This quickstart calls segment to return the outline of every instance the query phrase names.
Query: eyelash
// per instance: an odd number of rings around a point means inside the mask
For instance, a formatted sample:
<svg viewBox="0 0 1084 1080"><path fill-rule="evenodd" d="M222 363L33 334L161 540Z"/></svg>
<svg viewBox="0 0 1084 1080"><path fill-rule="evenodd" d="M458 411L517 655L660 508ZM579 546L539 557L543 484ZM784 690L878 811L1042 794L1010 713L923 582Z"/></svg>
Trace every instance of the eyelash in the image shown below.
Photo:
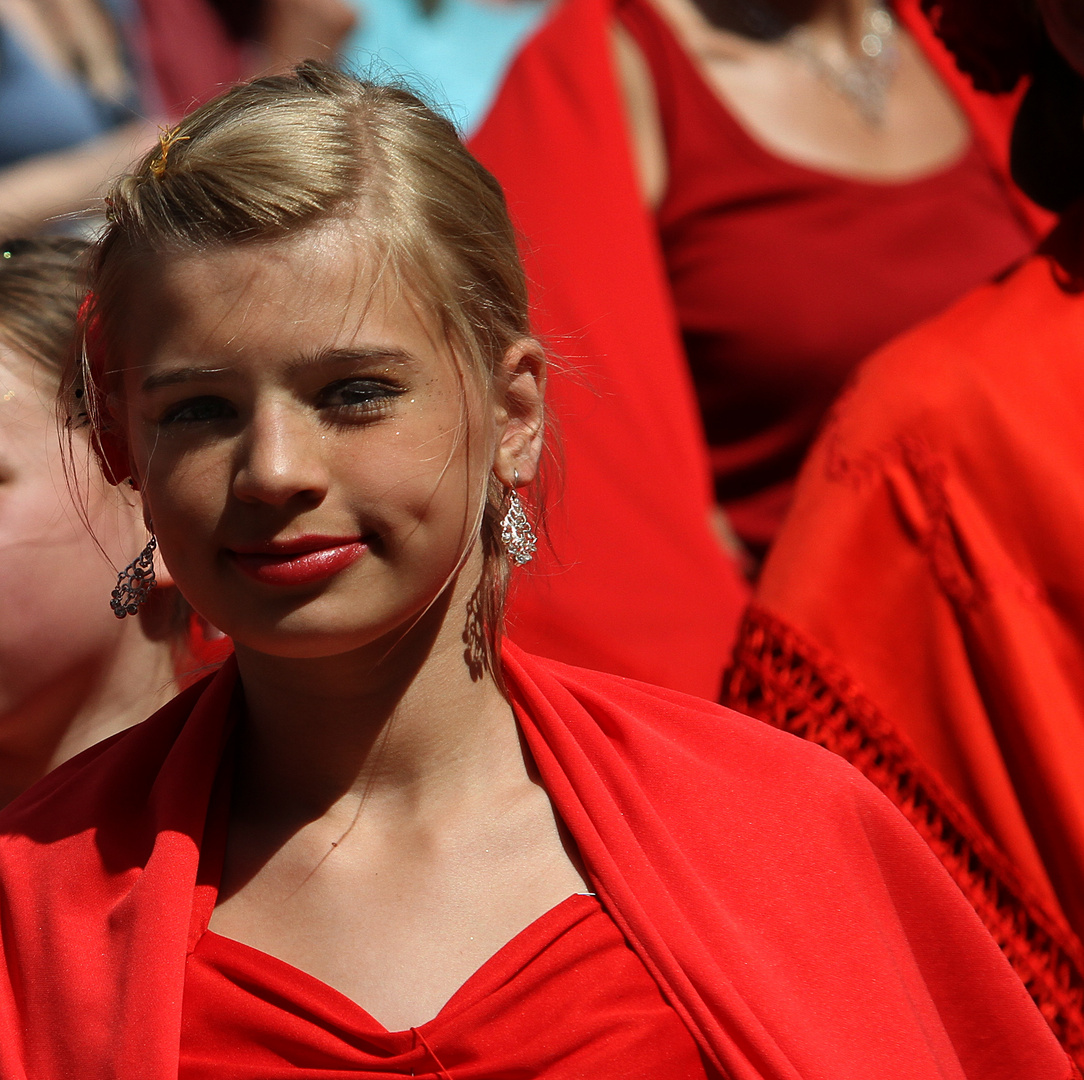
<svg viewBox="0 0 1084 1080"><path fill-rule="evenodd" d="M321 389L316 398L316 408L326 410L334 410L346 418L363 414L377 414L386 410L390 403L405 392L404 388L379 380L360 378L349 378L334 382ZM183 400L172 405L165 410L158 421L161 425L200 423L236 418L236 409L227 399L207 395ZM347 398L353 396L354 400L333 400L336 396Z"/></svg>
<svg viewBox="0 0 1084 1080"><path fill-rule="evenodd" d="M166 425L177 423L203 423L232 417L235 413L231 405L224 399L212 396L202 396L181 401L172 405L164 411L160 418L159 423ZM188 415L202 410L217 411L218 415ZM229 416L222 415L227 412Z"/></svg>
<svg viewBox="0 0 1084 1080"><path fill-rule="evenodd" d="M321 407L353 412L374 413L382 411L396 398L405 392L403 388L380 380L360 378L352 378L337 381L324 388L317 399ZM336 395L345 393L362 399L333 403L330 399Z"/></svg>

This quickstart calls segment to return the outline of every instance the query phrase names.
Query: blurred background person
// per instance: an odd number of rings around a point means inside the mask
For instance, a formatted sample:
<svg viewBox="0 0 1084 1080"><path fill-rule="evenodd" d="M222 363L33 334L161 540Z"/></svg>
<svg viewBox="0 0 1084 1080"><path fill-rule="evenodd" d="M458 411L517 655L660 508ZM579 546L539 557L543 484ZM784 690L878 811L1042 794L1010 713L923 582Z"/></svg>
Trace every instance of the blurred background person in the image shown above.
<svg viewBox="0 0 1084 1080"><path fill-rule="evenodd" d="M147 542L139 504L124 488L113 488L103 481L82 431L71 432L73 473L65 473L55 402L62 368L71 345L77 310L82 298L80 260L84 246L80 241L56 239L0 242L0 806L5 804L56 765L103 738L145 718L176 693L174 642L184 640L184 623L178 628L177 596L157 565L160 583L137 618L117 619L109 605L119 566Z"/></svg>
<svg viewBox="0 0 1084 1080"><path fill-rule="evenodd" d="M358 24L341 49L344 66L362 75L402 77L457 123L459 130L468 137L482 121L518 48L543 20L551 5L544 0L364 0L353 0Z"/></svg>
<svg viewBox="0 0 1084 1080"><path fill-rule="evenodd" d="M87 209L104 180L126 165L153 139L155 127L148 117L145 87L140 84L138 61L131 48L136 25L136 11L120 3L115 6L93 0L60 0L47 4L31 0L1 0L0 5L0 236L33 229L51 217Z"/></svg>
<svg viewBox="0 0 1084 1080"><path fill-rule="evenodd" d="M764 556L789 502L794 476L821 419L855 364L888 338L941 309L964 292L1013 264L1036 242L1038 219L1012 189L1005 171L1006 113L962 81L915 3L872 0L618 0L613 9L615 54L643 193L653 212L669 282L710 448L716 498L754 561Z"/></svg>
<svg viewBox="0 0 1084 1080"><path fill-rule="evenodd" d="M238 80L263 71L286 70L303 57L331 58L354 24L353 10L338 0L0 0L0 236L27 233L47 224L54 231L90 234L102 221L87 212L99 201L103 185L154 143L159 125L169 126L191 108Z"/></svg>
<svg viewBox="0 0 1084 1080"><path fill-rule="evenodd" d="M1051 219L1016 190L1007 173L1013 96L978 92L960 72L915 0L901 0L889 9L855 0L706 5L646 0L565 0L523 46L470 145L503 183L524 241L538 323L553 346L584 374L554 389L553 412L561 420L566 482L551 531L560 566L522 582L512 608L512 633L535 651L700 693L718 683L744 601L734 559L752 575L787 506L795 473L822 416L852 368L869 350L1025 256Z"/></svg>
<svg viewBox="0 0 1084 1080"><path fill-rule="evenodd" d="M1062 214L1056 232L1020 267L894 343L862 366L822 433L800 478L793 507L764 571L740 639L724 701L837 751L858 766L896 801L943 860L1002 946L1068 1050L1084 1065L1084 564L1084 295L1084 22L1076 0L1028 3L939 0L941 30L979 85L1003 89L1030 78L1013 137L1013 169L1031 195Z"/></svg>
<svg viewBox="0 0 1084 1080"><path fill-rule="evenodd" d="M174 121L237 81L257 74L286 71L303 58L333 61L358 21L358 10L346 0L139 0L142 37L156 93L163 112Z"/></svg>

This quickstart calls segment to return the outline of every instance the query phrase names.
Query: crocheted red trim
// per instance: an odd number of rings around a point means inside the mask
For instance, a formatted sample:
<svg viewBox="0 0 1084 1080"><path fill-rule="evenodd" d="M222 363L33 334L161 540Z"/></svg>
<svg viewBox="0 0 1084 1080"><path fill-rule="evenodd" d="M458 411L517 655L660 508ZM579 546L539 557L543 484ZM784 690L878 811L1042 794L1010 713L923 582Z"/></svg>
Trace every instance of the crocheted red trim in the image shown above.
<svg viewBox="0 0 1084 1080"><path fill-rule="evenodd" d="M1077 1067L1084 1070L1084 946L1059 916L1052 915L970 812L933 770L922 764L908 740L891 725L835 660L789 625L754 603L743 620L731 667L724 678L723 703L834 751L859 769L894 802L933 849L977 911Z"/></svg>

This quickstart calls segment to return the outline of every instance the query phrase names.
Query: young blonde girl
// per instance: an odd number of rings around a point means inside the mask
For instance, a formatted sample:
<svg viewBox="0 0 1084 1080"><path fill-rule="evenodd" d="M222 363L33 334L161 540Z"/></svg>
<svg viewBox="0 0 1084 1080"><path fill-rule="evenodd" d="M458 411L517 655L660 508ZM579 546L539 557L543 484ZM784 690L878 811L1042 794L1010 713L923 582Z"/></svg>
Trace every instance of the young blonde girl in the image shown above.
<svg viewBox="0 0 1084 1080"><path fill-rule="evenodd" d="M102 600L111 591L115 570L147 539L137 501L127 489L113 490L94 467L88 484L77 492L66 478L56 420L55 399L63 368L72 349L83 288L84 243L53 238L0 240L0 805L5 805L52 768L98 741L139 721L176 693L171 604L165 588L139 617L119 624ZM71 434L72 446L82 453L82 481L88 481L86 432L76 424Z"/></svg>
<svg viewBox="0 0 1084 1080"><path fill-rule="evenodd" d="M1069 1077L1071 1068L1003 958L918 837L866 782L836 758L740 716L679 694L534 658L499 637L506 567L531 555L519 490L533 484L543 441L544 356L529 330L522 276L500 190L441 120L410 95L311 66L238 88L193 115L111 192L112 223L98 250L84 364L71 383L84 391L106 474L135 484L160 550L187 599L236 641L236 658L137 728L63 768L5 813L0 830L5 976L0 985L0 1072L5 1078L433 1076L831 1078Z"/></svg>

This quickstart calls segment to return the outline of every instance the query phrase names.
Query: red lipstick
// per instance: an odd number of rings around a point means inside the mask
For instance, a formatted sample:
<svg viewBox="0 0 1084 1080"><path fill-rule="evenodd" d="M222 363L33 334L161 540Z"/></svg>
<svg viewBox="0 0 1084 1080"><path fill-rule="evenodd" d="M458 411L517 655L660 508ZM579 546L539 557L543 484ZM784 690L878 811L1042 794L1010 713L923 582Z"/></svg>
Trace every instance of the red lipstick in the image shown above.
<svg viewBox="0 0 1084 1080"><path fill-rule="evenodd" d="M363 540L356 538L317 536L304 536L285 541L279 541L256 545L244 545L228 549L228 554L241 571L251 578L263 584L287 586L315 583L331 577L350 566L364 554L368 546Z"/></svg>

